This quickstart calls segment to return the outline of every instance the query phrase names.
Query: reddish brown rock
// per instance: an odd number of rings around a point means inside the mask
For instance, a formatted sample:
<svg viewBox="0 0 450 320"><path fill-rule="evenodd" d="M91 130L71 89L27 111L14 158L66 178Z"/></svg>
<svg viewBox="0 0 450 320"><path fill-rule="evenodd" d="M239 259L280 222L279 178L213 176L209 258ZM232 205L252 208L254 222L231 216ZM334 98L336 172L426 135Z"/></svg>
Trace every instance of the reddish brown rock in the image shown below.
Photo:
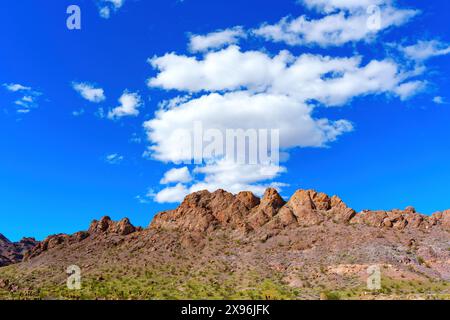
<svg viewBox="0 0 450 320"><path fill-rule="evenodd" d="M219 227L227 227L243 231L248 231L251 229L248 217L252 209L256 207L260 202L258 198L249 192L241 192L237 196L223 190L218 190L212 193L205 191L201 191L188 195L177 209L161 213L157 215L151 224L151 228L162 229L177 229L195 232L207 232L212 231Z"/></svg>
<svg viewBox="0 0 450 320"><path fill-rule="evenodd" d="M101 219L100 221L94 220L91 224L88 231L81 231L72 235L60 234L50 236L38 244L24 256L25 260L38 256L45 252L58 248L62 246L81 242L90 237L105 237L109 235L114 235L125 236L140 230L140 229L133 226L127 217L118 222L111 221L111 218L106 216Z"/></svg>
<svg viewBox="0 0 450 320"><path fill-rule="evenodd" d="M95 220L91 224L88 233L93 235L107 233L111 233L125 236L126 235L136 232L137 228L133 226L128 218L125 218L118 222L112 221L110 217L106 216L99 221Z"/></svg>
<svg viewBox="0 0 450 320"><path fill-rule="evenodd" d="M392 223L388 217L387 213L384 211L373 211L365 210L355 215L355 216L351 221L352 224L363 224L374 227L381 227L386 226L386 223L392 227Z"/></svg>
<svg viewBox="0 0 450 320"><path fill-rule="evenodd" d="M39 243L33 238L24 238L18 242L10 242L7 238L0 234L0 267L20 262L25 254Z"/></svg>
<svg viewBox="0 0 450 320"><path fill-rule="evenodd" d="M275 189L267 189L261 200L249 191L241 192L235 195L220 189L214 192L204 191L196 192L187 196L177 209L158 213L150 225L149 231L158 231L157 235L168 234L174 230L180 231L184 237L179 241L170 244L170 249L180 245L187 248L192 248L205 243L206 236L218 231L241 237L255 231L256 238L266 240L273 235L279 234L283 228L290 229L318 226L322 224L333 225L350 223L364 225L379 229L378 233L382 235L384 229L391 229L397 231L419 229L423 231L435 227L450 230L450 210L437 213L431 217L419 214L412 206L402 210L378 211L365 210L357 214L350 208L337 196L330 197L326 194L310 190L298 190L286 203ZM88 240L110 241L117 245L131 238L138 238L142 229L134 227L127 218L117 222L112 221L109 217L104 217L100 220L92 222L87 232L79 232L72 235L59 234L49 237L34 247L26 257L32 257L40 254L45 251L51 250L68 245L77 244ZM310 246L301 243L296 245L306 247ZM23 244L33 241L24 239Z"/></svg>
<svg viewBox="0 0 450 320"><path fill-rule="evenodd" d="M432 219L423 215L417 213L413 207L407 207L404 211L400 210L382 211L372 211L366 210L356 215L350 222L354 224L363 224L375 227L380 227L393 228L397 230L403 230L407 228L426 229L430 228L433 224Z"/></svg>
<svg viewBox="0 0 450 320"><path fill-rule="evenodd" d="M450 230L450 210L445 210L447 211L439 212L435 213L430 220L433 225L441 225L444 229L449 230Z"/></svg>
<svg viewBox="0 0 450 320"><path fill-rule="evenodd" d="M234 195L223 190L219 190L213 193L206 191L201 191L187 196L181 205L175 210L165 212L158 214L152 223L152 228L169 229L177 229L198 232L207 232L220 228L228 228L246 232L262 228L269 229L278 229L286 227L302 227L318 225L328 220L340 223L362 224L379 228L392 228L396 230L403 230L407 228L416 228L427 229L435 225L449 226L448 213L440 213L431 218L417 213L413 207L409 207L404 210L378 211L364 211L358 214L350 208L337 196L330 197L326 194L310 190L297 190L286 204L275 189L267 189L261 200L249 192L244 192Z"/></svg>
<svg viewBox="0 0 450 320"><path fill-rule="evenodd" d="M296 221L299 226L308 226L315 225L319 224L324 221L324 216L320 211L315 209L322 208L329 208L330 203L330 199L326 195L318 193L312 190L297 190L285 206L289 210L290 210L295 217ZM317 204L312 200L316 198ZM288 215L285 213L286 217Z"/></svg>
<svg viewBox="0 0 450 320"><path fill-rule="evenodd" d="M347 223L356 215L356 211L351 208L348 207L339 197L335 196L334 195L331 199L330 203L331 207L330 212L332 216L334 221L339 222Z"/></svg>
<svg viewBox="0 0 450 320"><path fill-rule="evenodd" d="M249 221L250 225L255 229L260 227L264 225L268 222L277 214L279 210L285 203L285 202L279 194L276 189L270 188L266 190L266 191L258 206L254 208L250 214Z"/></svg>

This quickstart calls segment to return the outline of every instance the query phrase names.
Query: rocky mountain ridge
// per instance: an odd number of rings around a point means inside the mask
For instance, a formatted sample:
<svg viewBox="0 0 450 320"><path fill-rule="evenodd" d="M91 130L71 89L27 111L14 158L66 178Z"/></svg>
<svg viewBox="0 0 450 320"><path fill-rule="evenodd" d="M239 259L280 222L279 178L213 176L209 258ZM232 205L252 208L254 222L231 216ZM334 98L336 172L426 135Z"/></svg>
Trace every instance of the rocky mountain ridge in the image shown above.
<svg viewBox="0 0 450 320"><path fill-rule="evenodd" d="M241 192L235 195L223 190L213 192L201 191L188 195L178 208L157 214L147 228L135 227L127 218L114 222L108 217L93 221L88 229L71 235L61 234L50 236L36 245L25 254L22 262L0 269L0 297L83 298L163 298L264 298L268 295L280 298L316 299L325 291L335 290L348 297L365 298L366 269L373 264L383 268L385 294L395 293L401 298L424 293L428 297L450 297L450 229L450 211L438 212L431 216L420 215L412 206L402 210L354 212L340 198L311 190L299 190L286 202L275 189L268 189L261 199L249 192ZM80 267L86 284L80 296L73 296L73 292L65 291L66 267L74 264Z"/></svg>
<svg viewBox="0 0 450 320"><path fill-rule="evenodd" d="M187 196L178 208L156 214L148 229L158 229L182 231L197 237L213 232L218 228L231 230L235 232L244 234L253 232L273 235L285 228L298 228L319 225L327 220L346 225L359 224L385 229L403 230L409 228L425 230L435 227L441 227L446 230L450 230L450 210L435 213L431 216L419 214L412 206L402 210L396 209L388 211L380 210L376 211L366 210L358 213L349 207L337 196L332 196L313 190L297 190L290 199L286 202L274 188L268 188L261 199L252 193L245 191L235 195L224 190L219 190L211 192L205 190L193 193ZM41 242L25 237L21 242L12 244L5 238L0 238L0 244L5 247L4 243L9 244L11 248L7 258L2 257L3 265L19 262L24 257L30 259L63 244L68 244L80 242L88 238L93 238L106 234L112 234L124 236L144 229L133 226L127 217L115 223L108 215L99 221L94 220L87 231L81 231L72 235L60 234L50 236Z"/></svg>
<svg viewBox="0 0 450 320"><path fill-rule="evenodd" d="M331 220L337 223L352 224L364 224L375 227L402 230L406 228L417 228L426 230L435 226L440 226L450 230L450 210L436 213L430 217L417 213L413 207L409 207L404 210L378 211L365 210L359 213L350 208L337 196L331 196L312 190L298 190L286 203L275 189L267 189L261 200L250 192L241 192L236 195L221 190L211 193L207 191L201 191L188 195L177 209L160 213L153 219L150 228L160 228L177 229L192 232L208 232L218 227L235 229L245 232L264 230L277 230L285 228L306 227L320 224L327 220Z"/></svg>

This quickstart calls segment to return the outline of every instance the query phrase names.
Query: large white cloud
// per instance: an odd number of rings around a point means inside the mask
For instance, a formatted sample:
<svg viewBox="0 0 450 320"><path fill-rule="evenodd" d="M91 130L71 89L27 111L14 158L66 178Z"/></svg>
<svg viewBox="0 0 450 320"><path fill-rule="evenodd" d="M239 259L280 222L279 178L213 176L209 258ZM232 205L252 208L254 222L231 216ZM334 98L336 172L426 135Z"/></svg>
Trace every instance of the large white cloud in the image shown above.
<svg viewBox="0 0 450 320"><path fill-rule="evenodd" d="M295 45L302 44L317 44L321 46L339 46L349 42L372 40L382 30L405 23L419 12L414 10L404 10L396 8L393 1L373 0L301 0L302 4L324 16L313 19L302 16L296 19L285 18L275 25L263 24L260 28L248 32L239 27L211 33L204 36L196 35L191 37L190 48L197 55L185 55L170 53L152 58L148 61L158 73L147 81L149 87L179 91L180 95L170 100L162 102L154 118L144 123L150 145L146 154L157 160L168 164L193 161L195 156L193 143L196 124L200 124L204 132L215 132L221 137L227 137L226 130L278 130L279 144L268 148L279 148L286 154L293 148L326 146L344 134L353 130L352 122L344 119L328 119L315 116L315 110L320 107L344 106L357 97L383 94L397 97L404 101L425 88L426 82L416 78L424 72L423 67L410 70L408 66L400 65L392 59L367 59L357 54L347 57L336 57L306 53L296 56L285 49L273 55L266 50L242 50L236 44L240 38L253 35L269 40ZM228 157L224 149L223 153L203 154L205 163L191 165L194 178L187 167L169 170L161 180L162 184L177 183L150 195L158 202L177 202L190 192L206 189L211 191L221 188L234 192L249 190L260 195L269 186L280 188L285 184L276 181L286 169L282 163L241 164ZM369 16L380 13L379 26ZM173 176L183 176L188 173L191 179L169 178ZM373 8L367 9L369 5L380 5Z"/></svg>
<svg viewBox="0 0 450 320"><path fill-rule="evenodd" d="M267 40L277 42L282 42L292 46L299 45L318 45L323 47L332 46L339 46L350 42L367 41L373 40L376 35L381 31L394 26L399 26L405 23L419 13L416 10L398 9L391 6L373 7L373 11L367 11L367 7L363 7L355 6L356 12L339 11L316 19L311 19L304 15L297 18L286 17L274 24L265 23L253 31L255 35L260 36ZM325 6L325 11L331 11L339 6Z"/></svg>
<svg viewBox="0 0 450 320"><path fill-rule="evenodd" d="M227 48L219 51L206 54L204 58L200 61L195 57L190 57L173 53L167 54L161 57L155 57L149 60L152 66L160 71L156 77L149 79L148 85L152 87L160 87L166 89L174 89L193 92L204 91L233 90L241 88L239 87L265 88L269 82L279 75L285 67L287 62L292 58L286 51L273 58L262 52L256 51L241 52L238 46L231 46Z"/></svg>
<svg viewBox="0 0 450 320"><path fill-rule="evenodd" d="M361 67L361 58L357 56L348 58L334 58L317 55L304 54L298 57L294 57L287 51L282 51L277 55L272 57L265 53L257 51L247 51L243 52L235 45L219 51L206 54L202 60L195 58L172 53L149 60L152 66L160 71L157 76L148 80L149 86L190 92L234 90L246 89L252 92L265 92L290 96L300 101L315 99L327 105L342 105L354 97L360 95L391 92L395 94L397 88L405 78L396 63L390 60L374 60Z"/></svg>
<svg viewBox="0 0 450 320"><path fill-rule="evenodd" d="M280 147L284 149L295 147L325 146L327 142L333 141L341 134L352 130L352 126L348 121L342 120L333 122L326 119L315 119L311 116L312 111L311 107L289 96L264 93L254 94L247 91L241 91L223 94L213 93L190 100L170 109L162 109L158 111L155 118L145 122L144 126L148 133L148 138L153 144L150 148L155 159L167 162L175 162L188 161L192 159L192 145L194 128L193 123L201 122L204 132L211 129L219 130L225 137L227 129L272 129L279 130L280 138ZM183 133L189 131L190 137Z"/></svg>

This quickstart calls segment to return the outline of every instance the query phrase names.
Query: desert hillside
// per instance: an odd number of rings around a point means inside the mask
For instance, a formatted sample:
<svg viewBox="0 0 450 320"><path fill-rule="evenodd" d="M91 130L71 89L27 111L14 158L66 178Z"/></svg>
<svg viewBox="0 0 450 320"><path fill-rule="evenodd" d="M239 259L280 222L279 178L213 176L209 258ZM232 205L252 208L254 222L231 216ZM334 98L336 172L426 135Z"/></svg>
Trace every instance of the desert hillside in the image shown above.
<svg viewBox="0 0 450 320"><path fill-rule="evenodd" d="M203 191L188 195L178 209L159 213L147 228L134 227L127 218L116 223L107 217L92 222L88 230L69 235L63 234L51 236L29 249L21 262L20 250L15 258L8 258L8 264L15 259L18 263L0 268L0 298L18 299L280 299L450 299L450 211L439 212L431 216L420 215L411 207L404 210L355 212L339 198L310 190L298 190L287 202L273 189L268 189L261 199L248 192L242 192L236 195L220 190L212 193ZM66 289L67 269L71 264L81 267L82 287L79 291ZM369 291L366 284L368 267L378 265L381 271L381 290ZM5 247L13 245L3 239L0 243L2 260Z"/></svg>

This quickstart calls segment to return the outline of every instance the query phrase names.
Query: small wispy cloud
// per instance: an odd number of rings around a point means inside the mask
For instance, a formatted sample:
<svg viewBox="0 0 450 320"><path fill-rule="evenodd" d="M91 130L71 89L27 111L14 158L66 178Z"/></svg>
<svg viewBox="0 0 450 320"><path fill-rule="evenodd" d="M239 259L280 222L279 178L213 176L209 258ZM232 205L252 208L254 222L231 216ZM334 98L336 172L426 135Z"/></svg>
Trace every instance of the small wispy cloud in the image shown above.
<svg viewBox="0 0 450 320"><path fill-rule="evenodd" d="M79 109L81 110L76 110L72 112L72 114L75 118L76 117L83 115L85 112L85 110L84 109Z"/></svg>
<svg viewBox="0 0 450 320"><path fill-rule="evenodd" d="M79 93L83 98L91 102L95 103L99 103L105 100L106 98L104 93L104 89L97 87L94 85L90 83L86 82L73 82L72 85L73 89Z"/></svg>
<svg viewBox="0 0 450 320"><path fill-rule="evenodd" d="M112 164L114 165L119 164L124 160L124 158L123 156L116 153L112 154L106 155L105 160L107 163Z"/></svg>
<svg viewBox="0 0 450 320"><path fill-rule="evenodd" d="M228 45L234 44L238 43L240 38L246 38L246 32L242 27L238 26L239 27L235 27L223 30L219 30L205 35L190 35L190 39L189 48L191 52L202 52L206 51L210 49L219 49Z"/></svg>
<svg viewBox="0 0 450 320"><path fill-rule="evenodd" d="M136 116L139 115L139 107L142 106L142 100L138 93L132 93L125 91L119 99L120 105L111 110L108 114L108 118L112 120L117 119L124 117Z"/></svg>
<svg viewBox="0 0 450 320"><path fill-rule="evenodd" d="M8 90L12 92L27 91L31 91L31 87L24 86L20 84L14 83L10 83L12 84L3 84L4 87Z"/></svg>
<svg viewBox="0 0 450 320"><path fill-rule="evenodd" d="M18 108L17 113L24 114L31 112L30 111L30 109L19 109Z"/></svg>
<svg viewBox="0 0 450 320"><path fill-rule="evenodd" d="M437 96L433 98L433 102L436 104L446 104L446 102L443 97L439 96Z"/></svg>
<svg viewBox="0 0 450 320"><path fill-rule="evenodd" d="M112 13L116 12L124 5L125 1L126 0L97 0L97 5L99 9L99 13L101 17L105 19L109 19Z"/></svg>
<svg viewBox="0 0 450 320"><path fill-rule="evenodd" d="M450 54L450 44L446 43L436 40L432 40L428 41L420 40L415 44L398 48L409 58L416 61L421 62L425 61L431 58Z"/></svg>
<svg viewBox="0 0 450 320"><path fill-rule="evenodd" d="M31 87L16 83L12 83L8 84L4 83L3 86L7 90L13 93L22 95L17 99L13 102L18 108L17 113L25 114L30 112L32 108L33 109L38 107L38 99L42 94L41 92L34 90Z"/></svg>

